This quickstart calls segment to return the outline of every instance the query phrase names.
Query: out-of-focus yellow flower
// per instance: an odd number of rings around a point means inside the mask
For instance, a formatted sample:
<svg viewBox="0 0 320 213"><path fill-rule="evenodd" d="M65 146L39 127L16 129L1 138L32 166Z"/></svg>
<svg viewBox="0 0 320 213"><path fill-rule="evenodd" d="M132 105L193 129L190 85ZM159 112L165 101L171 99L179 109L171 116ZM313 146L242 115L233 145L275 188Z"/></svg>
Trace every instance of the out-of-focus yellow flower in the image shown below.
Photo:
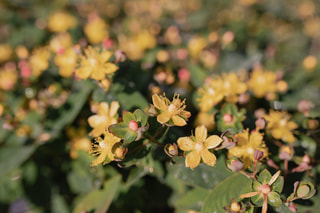
<svg viewBox="0 0 320 213"><path fill-rule="evenodd" d="M209 136L207 139L207 131L206 127L202 125L203 126L198 126L195 130L195 136L187 137L181 137L177 140L178 146L179 148L187 153L185 161L186 167L190 167L192 169L196 168L199 164L201 160L202 159L204 163L210 166L214 166L216 163L216 157L213 153L209 151L209 149L213 149L217 147L222 141L222 140L219 136L215 135Z"/></svg>
<svg viewBox="0 0 320 213"><path fill-rule="evenodd" d="M67 134L70 139L71 139L70 143L71 145L70 156L73 160L74 159L78 158L78 151L81 150L86 151L88 152L91 146L91 141L90 139L85 136L87 136L87 132L85 128L82 127L78 129L73 128L75 127L71 127L67 129Z"/></svg>
<svg viewBox="0 0 320 213"><path fill-rule="evenodd" d="M52 38L50 41L50 48L53 52L57 53L71 47L72 45L72 39L70 34L66 32L62 32L64 33L60 33Z"/></svg>
<svg viewBox="0 0 320 213"><path fill-rule="evenodd" d="M264 119L268 122L267 125L266 129L270 131L272 135L275 139L280 139L284 141L289 143L293 143L296 139L293 134L292 131L293 130L299 127L298 126L294 121L289 121L290 117L291 117L287 112L277 111L270 110L269 114L263 116Z"/></svg>
<svg viewBox="0 0 320 213"><path fill-rule="evenodd" d="M16 54L20 59L24 59L28 58L29 54L29 53L28 49L24 46L22 45L18 45L20 46L17 46L15 50Z"/></svg>
<svg viewBox="0 0 320 213"><path fill-rule="evenodd" d="M306 70L311 72L312 71L316 68L318 61L317 63L317 58L314 56L312 55L308 55L310 56L305 57L303 61L303 66Z"/></svg>
<svg viewBox="0 0 320 213"><path fill-rule="evenodd" d="M144 54L145 50L150 49L156 46L157 42L155 36L148 31L144 30L142 30L136 35L131 37L127 37L123 35L119 35L119 43L120 47L119 48L124 51L127 55L129 59L133 60L137 60L141 58Z"/></svg>
<svg viewBox="0 0 320 213"><path fill-rule="evenodd" d="M194 125L197 126L204 125L209 131L214 129L215 125L214 114L212 113L203 112L199 112L197 115Z"/></svg>
<svg viewBox="0 0 320 213"><path fill-rule="evenodd" d="M100 43L109 36L108 30L108 26L102 19L97 16L91 19L90 18L87 24L86 24L84 28L84 32L88 39L90 43L95 44Z"/></svg>
<svg viewBox="0 0 320 213"><path fill-rule="evenodd" d="M263 141L263 135L256 130L249 135L249 130L247 129L242 132L235 135L235 137L237 141L236 146L230 149L228 153L228 157L235 156L241 159L244 165L243 164L243 169L247 169L248 168L253 164L254 160L254 154L256 150L262 151L264 153L263 158L264 158L268 156L268 149Z"/></svg>
<svg viewBox="0 0 320 213"><path fill-rule="evenodd" d="M304 27L303 30L304 34L313 38L318 38L320 35L320 21L318 17L316 18L311 18L307 19L304 23Z"/></svg>
<svg viewBox="0 0 320 213"><path fill-rule="evenodd" d="M64 77L68 77L72 76L74 70L77 64L77 61L78 57L76 53L72 47L64 51L64 52L65 53L56 55L54 59L54 63L59 67L59 74Z"/></svg>
<svg viewBox="0 0 320 213"><path fill-rule="evenodd" d="M29 59L29 63L32 70L32 74L37 77L41 75L44 70L48 69L49 65L50 52L48 48L46 47L42 47L33 51L33 52Z"/></svg>
<svg viewBox="0 0 320 213"><path fill-rule="evenodd" d="M17 74L16 70L4 69L0 69L0 89L5 90L10 90L14 88L15 83L16 83L18 78L18 74Z"/></svg>
<svg viewBox="0 0 320 213"><path fill-rule="evenodd" d="M120 106L118 102L114 101L113 101L109 108L109 104L105 102L100 103L99 105L97 114L89 117L88 119L89 125L94 129L88 134L94 137L97 137L104 133L108 127L112 124L116 124L118 116L117 112Z"/></svg>
<svg viewBox="0 0 320 213"><path fill-rule="evenodd" d="M223 91L227 102L229 102L236 103L238 100L238 95L247 91L247 85L239 80L238 76L234 73L231 73L227 74L223 73Z"/></svg>
<svg viewBox="0 0 320 213"><path fill-rule="evenodd" d="M188 43L188 49L190 53L191 57L195 58L199 58L199 56L201 52L206 46L208 42L203 38L201 37L194 37L190 39Z"/></svg>
<svg viewBox="0 0 320 213"><path fill-rule="evenodd" d="M175 94L173 98L172 102L167 98L164 96L160 96L156 94L155 93L152 97L153 103L156 108L160 111L158 116L157 114L157 121L162 124L174 125L179 126L183 126L187 124L186 121L191 115L191 113L185 110L186 106L185 104L185 100L183 101L180 100L179 95Z"/></svg>
<svg viewBox="0 0 320 213"><path fill-rule="evenodd" d="M4 105L0 104L0 117L1 117L4 111Z"/></svg>
<svg viewBox="0 0 320 213"><path fill-rule="evenodd" d="M256 96L258 98L262 98L268 94L269 93L275 93L277 89L276 80L276 75L274 72L268 71L264 71L261 69L255 69L251 74L251 76L248 82L248 89L253 92L254 96Z"/></svg>
<svg viewBox="0 0 320 213"><path fill-rule="evenodd" d="M31 133L31 127L27 125L23 124L24 125L19 126L15 131L16 134L20 137L24 137Z"/></svg>
<svg viewBox="0 0 320 213"><path fill-rule="evenodd" d="M0 44L0 63L4 62L10 59L13 52L12 48L10 44Z"/></svg>
<svg viewBox="0 0 320 213"><path fill-rule="evenodd" d="M198 89L198 93L199 97L197 100L199 103L200 111L205 112L207 112L211 110L213 106L214 106L223 100L224 96L224 90L223 92L224 84L223 80L219 77L215 78L217 79L211 78L206 79L204 86Z"/></svg>
<svg viewBox="0 0 320 213"><path fill-rule="evenodd" d="M86 79L89 77L96 80L102 80L105 78L106 74L111 74L115 72L118 68L114 63L108 62L113 53L104 49L100 52L99 53L99 49L95 49L90 46L85 51L85 53L86 57L82 55L81 58L80 66L76 71L77 76L82 79Z"/></svg>
<svg viewBox="0 0 320 213"><path fill-rule="evenodd" d="M77 25L77 21L75 17L66 12L62 11L58 11L50 15L48 21L48 27L50 31L55 32L64 32L71 28L75 27Z"/></svg>
<svg viewBox="0 0 320 213"><path fill-rule="evenodd" d="M106 131L104 134L104 139L100 138L100 137L96 139L96 144L93 144L91 149L90 149L89 153L94 155L98 155L98 157L92 162L91 166L96 166L100 164L105 164L115 160L115 157L118 157L115 152L117 150L113 150L114 145L120 142L122 140L121 139L117 137L110 133L111 132Z"/></svg>

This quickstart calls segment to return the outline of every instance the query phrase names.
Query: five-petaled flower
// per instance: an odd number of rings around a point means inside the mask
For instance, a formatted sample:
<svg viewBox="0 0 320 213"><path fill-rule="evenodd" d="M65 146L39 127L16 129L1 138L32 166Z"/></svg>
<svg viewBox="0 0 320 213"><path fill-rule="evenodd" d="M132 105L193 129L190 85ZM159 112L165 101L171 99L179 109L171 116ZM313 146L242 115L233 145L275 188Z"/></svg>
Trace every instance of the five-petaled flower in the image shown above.
<svg viewBox="0 0 320 213"><path fill-rule="evenodd" d="M207 139L207 131L206 127L202 125L203 126L198 126L195 130L195 136L187 137L181 137L177 140L178 146L179 148L187 153L185 161L186 167L191 167L189 168L193 169L198 166L201 160L202 159L204 163L210 166L214 166L216 163L216 156L211 152L208 150L215 148L223 141L219 136L215 135L209 136Z"/></svg>
<svg viewBox="0 0 320 213"><path fill-rule="evenodd" d="M96 166L100 164L105 164L115 160L117 158L121 158L124 156L117 156L118 150L114 149L115 144L119 143L122 140L111 133L107 131L104 134L104 139L100 138L102 137L96 138L95 142L89 152L91 154L99 156L92 162L91 166Z"/></svg>
<svg viewBox="0 0 320 213"><path fill-rule="evenodd" d="M80 68L79 67L76 71L77 76L82 79L86 79L89 77L96 80L102 80L105 78L106 74L111 74L115 72L119 68L114 63L108 62L112 55L112 52L103 49L101 52L96 47L95 49L90 46L85 50L86 58L85 56L81 56Z"/></svg>
<svg viewBox="0 0 320 213"><path fill-rule="evenodd" d="M155 93L152 97L153 102L154 106L158 109L159 113L157 116L157 121L162 124L181 126L187 125L186 120L191 116L190 112L185 110L186 107L185 102L180 100L179 95L175 95L173 98L172 103L167 97L163 96L160 96L156 94Z"/></svg>
<svg viewBox="0 0 320 213"><path fill-rule="evenodd" d="M89 134L90 136L97 137L104 133L108 127L112 124L116 124L118 115L117 112L120 106L118 102L114 101L113 101L109 108L109 104L105 102L101 102L99 105L97 114L89 117L88 120L89 124L93 129Z"/></svg>

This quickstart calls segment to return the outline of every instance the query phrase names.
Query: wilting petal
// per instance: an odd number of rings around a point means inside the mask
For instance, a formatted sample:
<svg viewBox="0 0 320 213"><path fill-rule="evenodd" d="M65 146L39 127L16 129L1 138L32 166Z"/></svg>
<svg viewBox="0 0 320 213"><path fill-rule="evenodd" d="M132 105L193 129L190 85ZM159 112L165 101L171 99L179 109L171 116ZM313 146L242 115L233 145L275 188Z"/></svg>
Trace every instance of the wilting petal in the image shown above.
<svg viewBox="0 0 320 213"><path fill-rule="evenodd" d="M205 126L204 125L200 125L202 126L198 126L195 130L195 134L196 140L198 142L204 142L206 140L207 136L207 130Z"/></svg>
<svg viewBox="0 0 320 213"><path fill-rule="evenodd" d="M191 139L190 137L181 137L177 140L178 146L179 148L184 151L190 151L194 149L194 143Z"/></svg>
<svg viewBox="0 0 320 213"><path fill-rule="evenodd" d="M115 101L112 101L109 114L112 118L113 117L116 115L119 108L120 107L119 102Z"/></svg>
<svg viewBox="0 0 320 213"><path fill-rule="evenodd" d="M203 162L210 166L214 166L216 163L216 156L208 150L206 149L205 149L201 151L201 156L203 160Z"/></svg>
<svg viewBox="0 0 320 213"><path fill-rule="evenodd" d="M167 123L170 119L170 115L166 113L163 113L157 116L157 121L162 124Z"/></svg>
<svg viewBox="0 0 320 213"><path fill-rule="evenodd" d="M86 79L90 76L91 72L91 68L83 67L80 68L76 70L76 74L79 78L84 79Z"/></svg>
<svg viewBox="0 0 320 213"><path fill-rule="evenodd" d="M162 99L156 94L155 93L152 97L153 103L155 107L161 110L166 110L166 106Z"/></svg>
<svg viewBox="0 0 320 213"><path fill-rule="evenodd" d="M173 117L172 115L172 120L175 125L178 126L183 126L187 124L185 120L179 116L178 115L174 115Z"/></svg>
<svg viewBox="0 0 320 213"><path fill-rule="evenodd" d="M216 147L223 141L220 137L216 135L213 135L209 137L205 140L204 145L207 149L215 148Z"/></svg>
<svg viewBox="0 0 320 213"><path fill-rule="evenodd" d="M199 165L201 159L200 154L198 151L193 151L189 153L186 157L185 161L186 167L191 167L189 168L193 169Z"/></svg>

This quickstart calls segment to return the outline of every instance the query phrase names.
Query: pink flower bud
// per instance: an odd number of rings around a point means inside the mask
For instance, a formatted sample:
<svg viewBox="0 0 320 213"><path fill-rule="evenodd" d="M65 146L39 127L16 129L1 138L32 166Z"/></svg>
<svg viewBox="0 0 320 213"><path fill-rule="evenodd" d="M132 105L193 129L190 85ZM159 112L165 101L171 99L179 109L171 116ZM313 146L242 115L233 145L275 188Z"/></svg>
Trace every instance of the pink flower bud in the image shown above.
<svg viewBox="0 0 320 213"><path fill-rule="evenodd" d="M133 120L129 122L129 127L132 131L136 131L138 128L138 123L135 121Z"/></svg>
<svg viewBox="0 0 320 213"><path fill-rule="evenodd" d="M228 113L227 113L223 115L223 120L226 124L230 124L231 123L233 119L231 115Z"/></svg>

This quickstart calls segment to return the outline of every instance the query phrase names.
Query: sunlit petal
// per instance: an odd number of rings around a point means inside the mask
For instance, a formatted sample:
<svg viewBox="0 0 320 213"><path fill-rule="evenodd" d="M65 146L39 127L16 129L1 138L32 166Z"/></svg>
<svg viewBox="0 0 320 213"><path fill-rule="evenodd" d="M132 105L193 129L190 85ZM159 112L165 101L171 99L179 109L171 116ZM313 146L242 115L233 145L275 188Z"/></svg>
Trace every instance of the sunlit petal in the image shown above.
<svg viewBox="0 0 320 213"><path fill-rule="evenodd" d="M186 167L191 167L189 168L193 169L199 165L201 159L200 154L198 151L193 151L189 153L186 157L185 161Z"/></svg>
<svg viewBox="0 0 320 213"><path fill-rule="evenodd" d="M209 137L205 140L204 145L207 149L215 148L216 147L223 141L220 137L216 135L213 135Z"/></svg>
<svg viewBox="0 0 320 213"><path fill-rule="evenodd" d="M185 120L179 116L178 115L174 115L173 117L172 115L172 120L175 125L178 126L183 126L187 124Z"/></svg>
<svg viewBox="0 0 320 213"><path fill-rule="evenodd" d="M157 116L157 121L162 124L167 123L170 119L170 115L167 113L163 113Z"/></svg>
<svg viewBox="0 0 320 213"><path fill-rule="evenodd" d="M189 138L191 137L181 137L177 140L178 146L179 148L184 151L191 151L194 147L194 142Z"/></svg>
<svg viewBox="0 0 320 213"><path fill-rule="evenodd" d="M207 130L205 126L203 125L199 126L195 129L195 135L197 142L204 142L206 140L207 136Z"/></svg>
<svg viewBox="0 0 320 213"><path fill-rule="evenodd" d="M216 156L208 150L206 149L205 149L201 151L201 156L203 160L203 162L210 166L214 166L216 163Z"/></svg>

